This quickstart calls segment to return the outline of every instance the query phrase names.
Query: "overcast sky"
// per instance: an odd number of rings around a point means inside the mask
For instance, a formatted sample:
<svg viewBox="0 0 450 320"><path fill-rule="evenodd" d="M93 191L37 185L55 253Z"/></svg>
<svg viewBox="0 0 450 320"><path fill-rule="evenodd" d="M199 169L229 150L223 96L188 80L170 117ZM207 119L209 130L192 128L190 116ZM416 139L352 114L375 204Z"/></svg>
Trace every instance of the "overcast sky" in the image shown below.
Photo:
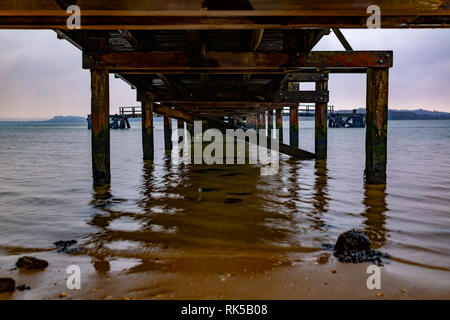
<svg viewBox="0 0 450 320"><path fill-rule="evenodd" d="M56 115L75 115L84 116L90 112L90 86L89 71L81 69L81 52L66 41L57 39L54 31L26 31L0 30L0 119L46 119ZM354 50L394 50L394 67L390 69L390 82L389 109L415 109L420 108L450 112L450 30L443 29L429 30L342 30ZM365 75L331 75L329 84L330 94L330 103L338 108L351 109L365 106ZM117 113L120 105L136 105L136 92L123 82L110 76L111 113ZM314 50L343 50L333 33L322 39Z"/></svg>

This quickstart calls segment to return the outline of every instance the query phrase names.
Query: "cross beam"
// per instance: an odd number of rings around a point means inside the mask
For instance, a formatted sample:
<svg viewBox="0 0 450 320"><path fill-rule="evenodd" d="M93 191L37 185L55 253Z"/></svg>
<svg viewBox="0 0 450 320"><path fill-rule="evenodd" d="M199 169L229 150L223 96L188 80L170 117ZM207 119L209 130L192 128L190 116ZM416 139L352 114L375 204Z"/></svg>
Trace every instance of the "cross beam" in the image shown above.
<svg viewBox="0 0 450 320"><path fill-rule="evenodd" d="M393 59L393 51L315 51L299 55L275 52L268 53L256 52L219 52L209 51L205 53L201 60L185 51L160 52L153 51L149 52L135 52L83 53L83 69L106 69L113 73L119 70L162 70L166 69L173 70L182 70L188 72L205 69L222 70L241 70L244 74L246 70L261 70L286 69L299 70L303 69L362 68L388 68L392 67Z"/></svg>
<svg viewBox="0 0 450 320"><path fill-rule="evenodd" d="M176 8L174 1L161 1L167 3L165 8L163 3L159 9L147 1L121 1L125 3L138 3L136 8L129 10L92 10L93 6L100 8L111 8L110 4L98 4L98 0L91 4L79 1L79 5L82 9L82 29L99 30L125 29L130 30L160 30L241 29L338 28L365 28L368 16L366 10L374 1L325 1L310 1L296 6L296 1L288 1L283 7L279 2L265 1L265 5L273 6L267 10L200 10L201 4L197 1L198 6L189 10L189 1L180 1L178 8L183 8L187 10L170 10L167 5ZM450 12L448 4L443 0L419 1L401 0L403 1L384 1L380 6L382 11L381 28L448 28L450 21ZM0 0L0 29L66 29L68 15L65 10L58 10L55 4L49 8L48 3L54 2L46 0L26 1ZM364 3L356 8L351 2ZM109 1L113 7L121 6L113 1ZM144 6L138 6L142 2Z"/></svg>

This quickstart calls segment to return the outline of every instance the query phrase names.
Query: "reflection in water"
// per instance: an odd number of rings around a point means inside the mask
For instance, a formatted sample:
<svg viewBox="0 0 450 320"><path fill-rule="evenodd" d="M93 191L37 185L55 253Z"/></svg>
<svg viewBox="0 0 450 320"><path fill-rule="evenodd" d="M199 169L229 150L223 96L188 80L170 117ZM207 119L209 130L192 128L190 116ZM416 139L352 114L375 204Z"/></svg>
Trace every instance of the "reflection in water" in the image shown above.
<svg viewBox="0 0 450 320"><path fill-rule="evenodd" d="M236 254L247 256L285 255L296 252L318 252L314 259L319 263L328 263L330 254L319 249L322 243L333 242L329 233L329 226L324 222L329 211L328 169L326 161L305 162L292 160L281 161L279 173L272 176L260 176L260 167L249 165L188 165L172 162L168 155L161 161L144 161L141 182L139 187L140 195L136 210L120 209L109 188L95 188L91 205L99 211L90 222L101 230L90 236L88 251L93 258L93 264L98 273L103 274L110 272L112 263L118 259L139 259L128 272L169 269L173 261L182 256L215 255L224 256ZM384 245L386 231L384 214L387 210L385 186L370 186L366 186L364 204L367 209L363 215L367 233L376 249Z"/></svg>
<svg viewBox="0 0 450 320"><path fill-rule="evenodd" d="M365 219L363 222L365 226L365 231L372 243L372 248L376 249L382 247L386 241L386 212L389 210L386 201L386 185L375 185L365 184L364 200L363 202L366 207L365 211L362 215Z"/></svg>
<svg viewBox="0 0 450 320"><path fill-rule="evenodd" d="M314 212L316 222L315 227L317 229L322 229L324 226L324 222L322 221L321 216L328 211L328 200L329 200L327 192L328 192L327 188L328 176L327 166L326 160L315 160L315 177L314 188L315 192L313 205L314 207L313 214Z"/></svg>
<svg viewBox="0 0 450 320"><path fill-rule="evenodd" d="M141 258L141 266L134 266L133 270L169 266L172 260L184 255L233 255L266 257L270 255L284 256L290 252L318 252L325 233L322 217L328 210L327 169L325 161L316 162L314 172L301 161L282 161L279 173L273 176L261 176L259 167L251 165L194 165L176 164L166 157L163 162L144 162L140 189L140 197L137 202L139 210L115 210L115 199L108 188L96 188L91 205L99 211L90 222L101 230L90 236L87 248L94 260L94 269L103 274L111 270L107 261L119 258Z"/></svg>

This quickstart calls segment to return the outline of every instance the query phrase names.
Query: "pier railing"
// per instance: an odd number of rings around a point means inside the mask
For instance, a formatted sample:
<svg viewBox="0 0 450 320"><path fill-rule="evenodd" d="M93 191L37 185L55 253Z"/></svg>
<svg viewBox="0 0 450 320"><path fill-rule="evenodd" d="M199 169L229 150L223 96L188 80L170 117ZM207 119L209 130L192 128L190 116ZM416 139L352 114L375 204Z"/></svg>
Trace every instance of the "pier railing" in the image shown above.
<svg viewBox="0 0 450 320"><path fill-rule="evenodd" d="M123 107L119 107L119 114L123 116L125 116L129 118L136 118L141 117L142 111L141 107L139 106L125 106Z"/></svg>

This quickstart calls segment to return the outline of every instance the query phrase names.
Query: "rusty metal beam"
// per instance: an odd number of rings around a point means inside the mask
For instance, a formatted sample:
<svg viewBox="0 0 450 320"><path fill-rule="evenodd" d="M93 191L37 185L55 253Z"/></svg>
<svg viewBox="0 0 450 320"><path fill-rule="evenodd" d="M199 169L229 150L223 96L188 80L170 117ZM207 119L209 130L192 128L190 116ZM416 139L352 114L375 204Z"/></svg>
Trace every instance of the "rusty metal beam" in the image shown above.
<svg viewBox="0 0 450 320"><path fill-rule="evenodd" d="M257 52L205 52L204 57L200 60L183 51L161 52L150 51L152 52L127 52L91 53L83 52L83 69L107 69L112 72L129 70L182 70L187 72L195 70L238 70L244 73L251 70L289 69L293 71L302 69L363 68L392 68L393 55L392 51L315 51L304 54L294 55L276 52L267 53Z"/></svg>

